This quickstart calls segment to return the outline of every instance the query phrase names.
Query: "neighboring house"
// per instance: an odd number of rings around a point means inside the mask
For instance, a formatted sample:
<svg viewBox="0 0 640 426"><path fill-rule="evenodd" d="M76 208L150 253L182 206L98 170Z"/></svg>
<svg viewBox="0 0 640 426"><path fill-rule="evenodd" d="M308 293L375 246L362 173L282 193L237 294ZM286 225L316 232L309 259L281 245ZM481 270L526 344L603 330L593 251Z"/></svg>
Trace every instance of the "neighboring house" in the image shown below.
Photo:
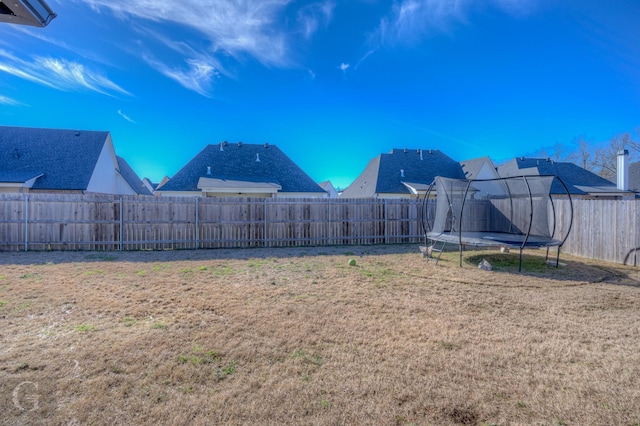
<svg viewBox="0 0 640 426"><path fill-rule="evenodd" d="M158 188L162 187L165 183L169 181L169 177L165 175L159 183L152 182L149 178L146 178L146 176L143 180L143 184L153 193L155 194L155 192Z"/></svg>
<svg viewBox="0 0 640 426"><path fill-rule="evenodd" d="M627 198L634 195L627 191L617 189L616 184L593 173L573 163L567 162L557 162L547 158L534 158L518 157L498 167L498 174L502 177L507 177L527 175L555 175L563 181L572 197L589 198ZM567 193L557 179L551 186L551 195L562 195Z"/></svg>
<svg viewBox="0 0 640 426"><path fill-rule="evenodd" d="M319 184L319 185L322 189L326 191L328 195L328 198L335 198L339 197L338 191L336 189L331 182L332 181L325 181L320 183Z"/></svg>
<svg viewBox="0 0 640 426"><path fill-rule="evenodd" d="M267 144L222 143L207 146L165 183L156 188L155 194L165 196L219 196L224 197L235 196L270 197L327 197L327 193L276 146Z"/></svg>
<svg viewBox="0 0 640 426"><path fill-rule="evenodd" d="M159 185L160 184L152 182L149 178L146 177L142 179L142 184L147 188L148 192L149 190L152 194L155 190Z"/></svg>
<svg viewBox="0 0 640 426"><path fill-rule="evenodd" d="M629 190L636 192L640 192L640 161L629 165L629 171L628 178Z"/></svg>
<svg viewBox="0 0 640 426"><path fill-rule="evenodd" d="M482 158L473 159L460 162L462 168L466 179L492 179L499 178L496 166L489 157L480 157Z"/></svg>
<svg viewBox="0 0 640 426"><path fill-rule="evenodd" d="M357 177L353 183L342 192L341 198L414 198L423 196L437 176L461 179L465 177L463 170L460 164L438 150L406 149L393 149L389 154L381 154L371 160L362 173Z"/></svg>
<svg viewBox="0 0 640 426"><path fill-rule="evenodd" d="M96 131L29 128L0 126L0 192L93 193L122 194L137 194L142 189L140 180L122 158L117 158L109 131Z"/></svg>
<svg viewBox="0 0 640 426"><path fill-rule="evenodd" d="M124 178L132 189L139 195L152 195L153 191L148 189L148 188L126 161L125 159L119 156L116 156L118 164L119 170L120 175Z"/></svg>

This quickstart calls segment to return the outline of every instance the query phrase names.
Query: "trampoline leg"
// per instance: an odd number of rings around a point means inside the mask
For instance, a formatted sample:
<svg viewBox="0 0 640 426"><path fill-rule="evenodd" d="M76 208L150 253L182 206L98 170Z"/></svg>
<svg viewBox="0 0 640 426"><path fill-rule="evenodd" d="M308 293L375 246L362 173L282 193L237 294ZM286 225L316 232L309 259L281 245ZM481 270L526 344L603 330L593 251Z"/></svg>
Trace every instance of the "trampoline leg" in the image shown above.
<svg viewBox="0 0 640 426"><path fill-rule="evenodd" d="M521 272L522 264L522 258L523 250L521 246L519 253L519 267L518 271L519 273Z"/></svg>
<svg viewBox="0 0 640 426"><path fill-rule="evenodd" d="M556 264L556 268L560 267L559 266L560 249L559 245L557 249Z"/></svg>

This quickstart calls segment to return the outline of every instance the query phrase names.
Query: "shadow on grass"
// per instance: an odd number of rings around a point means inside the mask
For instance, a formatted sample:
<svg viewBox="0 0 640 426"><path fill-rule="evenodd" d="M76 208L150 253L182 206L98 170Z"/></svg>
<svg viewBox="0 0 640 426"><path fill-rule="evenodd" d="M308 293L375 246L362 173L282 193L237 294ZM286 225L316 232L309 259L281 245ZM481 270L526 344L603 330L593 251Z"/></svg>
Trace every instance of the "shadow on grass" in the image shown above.
<svg viewBox="0 0 640 426"><path fill-rule="evenodd" d="M325 256L336 256L340 255L358 257L369 255L400 254L416 253L418 244L387 244L385 245L359 245L288 247L275 247L198 249L139 251L40 251L16 252L0 252L0 265L30 265L91 262L159 262L201 260L247 260L251 259L308 257Z"/></svg>
<svg viewBox="0 0 640 426"><path fill-rule="evenodd" d="M484 258L491 264L492 270L487 272L488 274L495 273L512 275L515 287L520 286L516 282L521 282L523 277L531 277L575 282L575 286L590 284L601 283L640 287L639 272L627 266L590 260L580 261L573 257L569 259L561 257L558 268L556 266L555 253L550 253L548 261L543 250L535 254L523 252L522 261L522 269L519 273L519 251L504 253L485 250L471 250L463 252L463 269L479 269L479 265ZM455 250L444 253L440 262L445 262L446 267L453 268L459 268L459 252ZM478 283L484 285L501 285L503 284L482 283ZM523 284L521 286L531 286Z"/></svg>

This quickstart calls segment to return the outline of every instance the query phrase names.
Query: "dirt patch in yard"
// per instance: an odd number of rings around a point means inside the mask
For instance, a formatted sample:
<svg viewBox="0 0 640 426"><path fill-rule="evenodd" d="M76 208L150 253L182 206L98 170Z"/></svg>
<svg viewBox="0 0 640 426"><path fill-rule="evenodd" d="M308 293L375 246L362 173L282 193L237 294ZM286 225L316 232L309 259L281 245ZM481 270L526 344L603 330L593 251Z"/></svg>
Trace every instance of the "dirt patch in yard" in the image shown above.
<svg viewBox="0 0 640 426"><path fill-rule="evenodd" d="M297 248L152 252L80 252L0 253L0 410L4 424L472 424L634 424L640 422L640 270L564 256L559 269L546 266L542 252L527 252L524 271L517 274L516 254L481 252L469 254L463 269L458 267L457 253L446 253L438 265L421 257L417 246L390 246ZM477 269L474 256L487 259L495 265L492 272Z"/></svg>

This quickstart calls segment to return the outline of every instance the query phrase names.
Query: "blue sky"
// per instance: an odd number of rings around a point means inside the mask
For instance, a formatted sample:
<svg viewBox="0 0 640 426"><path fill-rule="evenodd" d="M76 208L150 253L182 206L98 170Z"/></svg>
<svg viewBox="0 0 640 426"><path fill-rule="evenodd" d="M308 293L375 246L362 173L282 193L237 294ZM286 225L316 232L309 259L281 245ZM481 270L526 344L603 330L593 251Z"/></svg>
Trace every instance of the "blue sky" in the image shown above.
<svg viewBox="0 0 640 426"><path fill-rule="evenodd" d="M344 188L361 172L371 158L395 148L439 149L458 161L487 155L498 162L560 143L570 148L579 136L598 144L624 132L635 132L640 126L640 4L635 0L600 1L584 0L351 0L339 1L233 0L163 2L148 0L47 0L58 16L45 28L0 24L0 125L111 131L117 153L126 158L139 175L157 180L174 174L207 144L223 141L276 144L316 181L329 180Z"/></svg>

